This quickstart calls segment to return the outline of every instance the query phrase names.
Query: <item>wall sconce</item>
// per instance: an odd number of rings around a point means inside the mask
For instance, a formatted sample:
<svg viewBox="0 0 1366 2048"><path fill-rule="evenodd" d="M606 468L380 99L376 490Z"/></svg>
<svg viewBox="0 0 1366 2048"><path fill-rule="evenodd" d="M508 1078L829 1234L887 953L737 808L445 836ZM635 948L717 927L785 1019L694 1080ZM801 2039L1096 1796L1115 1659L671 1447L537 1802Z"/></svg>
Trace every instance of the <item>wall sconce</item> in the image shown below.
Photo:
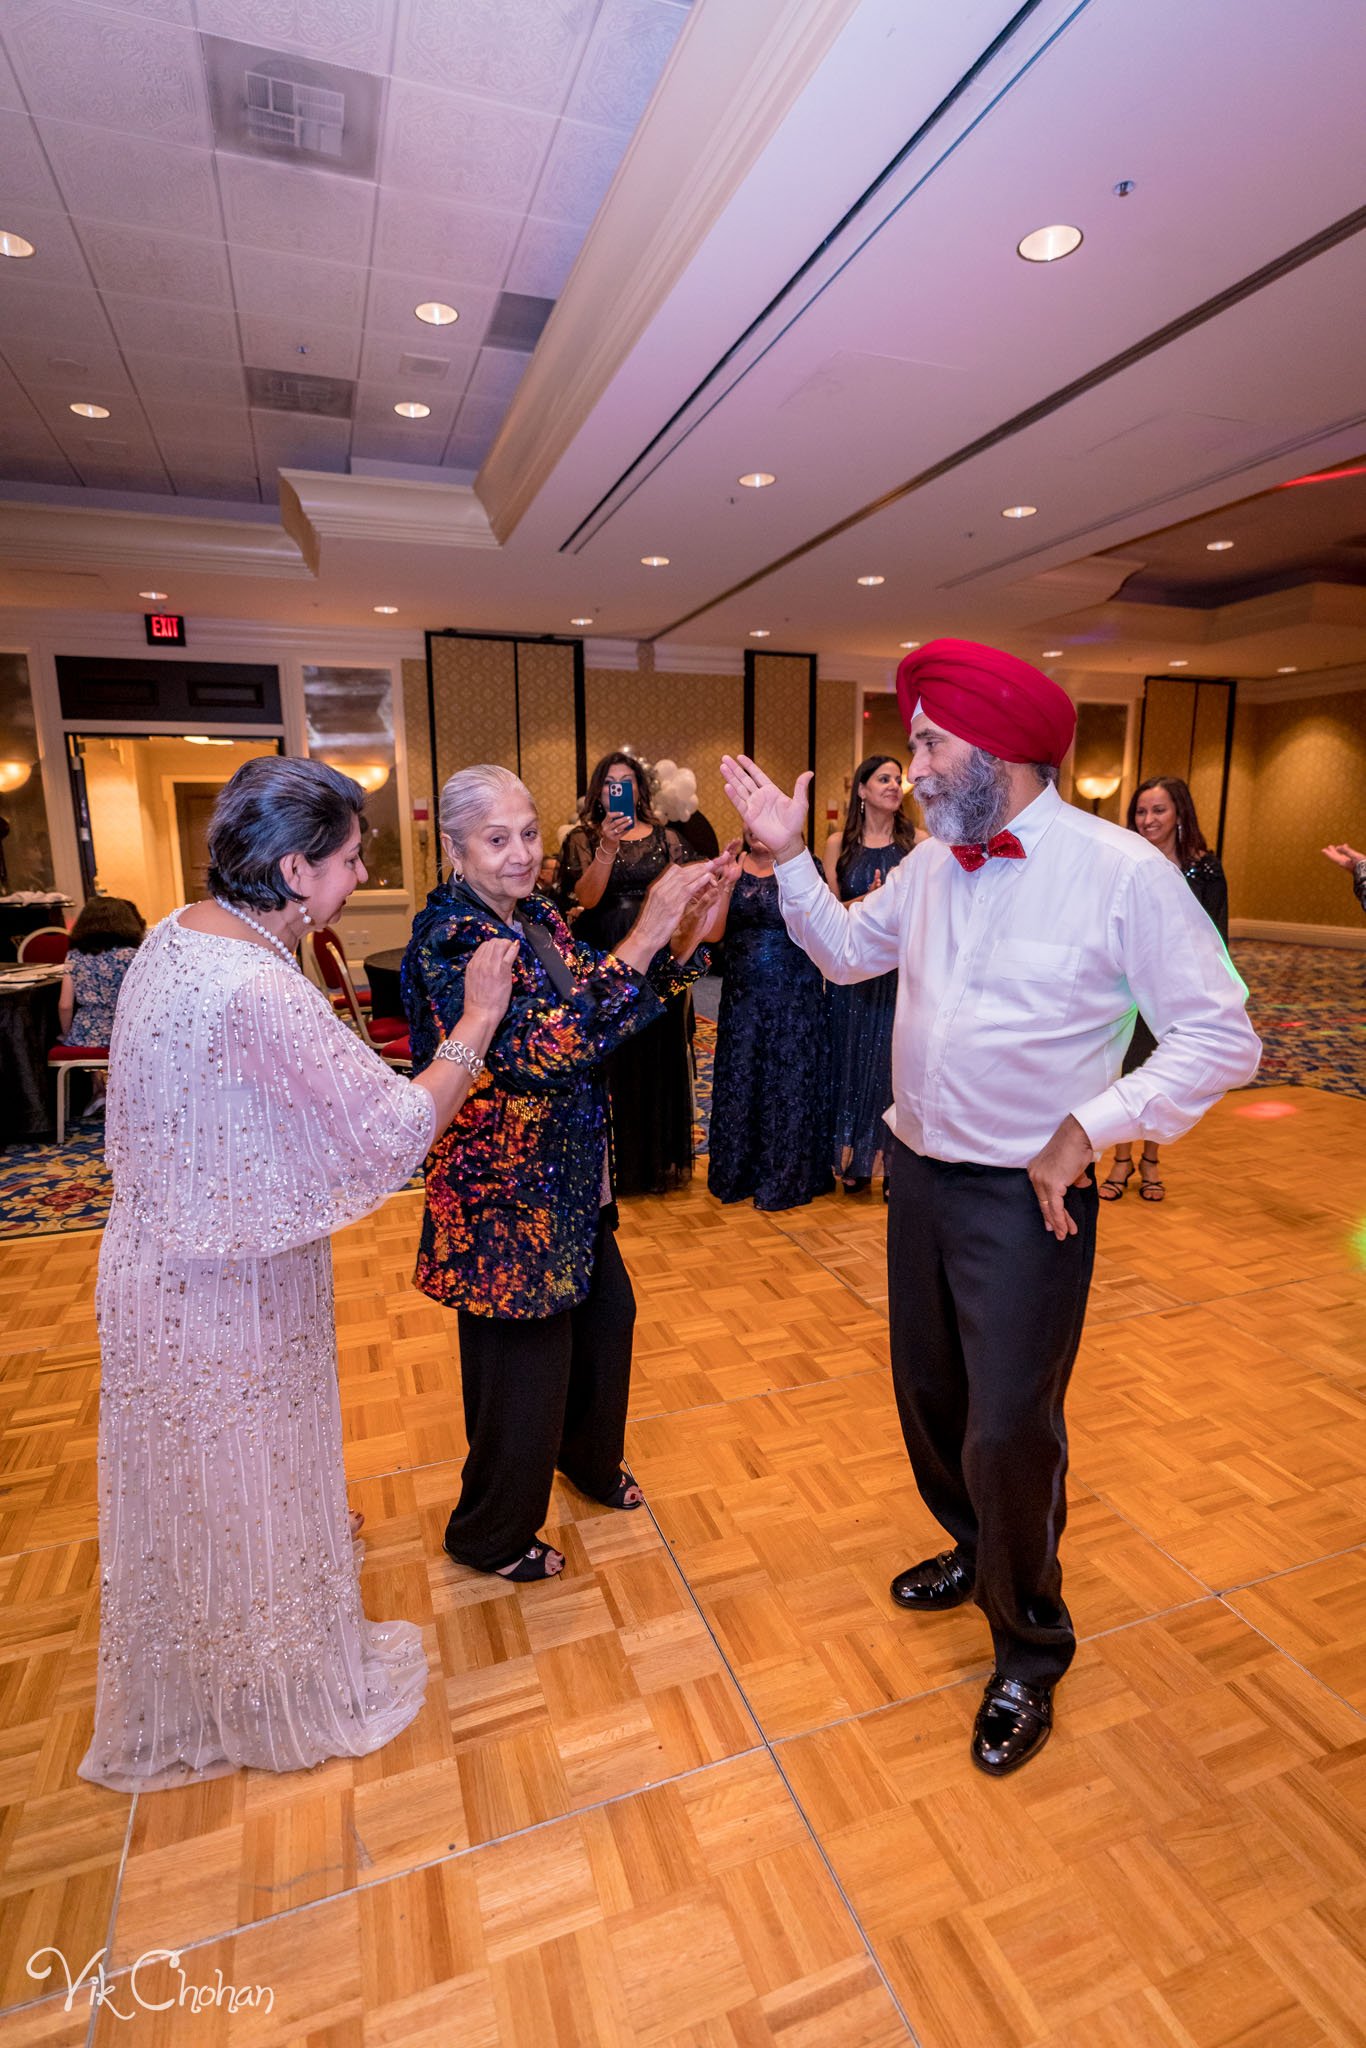
<svg viewBox="0 0 1366 2048"><path fill-rule="evenodd" d="M28 780L32 772L32 764L14 760L0 760L0 794L9 794L23 786Z"/></svg>
<svg viewBox="0 0 1366 2048"><path fill-rule="evenodd" d="M345 757L319 754L316 758L358 783L367 795L375 795L389 780L391 770L389 764L379 761L355 761Z"/></svg>
<svg viewBox="0 0 1366 2048"><path fill-rule="evenodd" d="M1087 774L1074 777L1074 789L1090 804L1094 813L1098 812L1099 804L1115 794L1120 786L1121 774Z"/></svg>

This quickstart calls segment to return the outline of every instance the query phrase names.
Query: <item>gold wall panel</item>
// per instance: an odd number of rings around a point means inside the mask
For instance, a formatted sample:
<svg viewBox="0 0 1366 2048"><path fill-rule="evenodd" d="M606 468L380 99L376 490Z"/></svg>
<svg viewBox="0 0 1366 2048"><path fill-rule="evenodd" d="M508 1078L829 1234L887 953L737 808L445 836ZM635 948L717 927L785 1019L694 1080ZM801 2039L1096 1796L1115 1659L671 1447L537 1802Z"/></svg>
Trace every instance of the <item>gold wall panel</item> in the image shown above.
<svg viewBox="0 0 1366 2048"><path fill-rule="evenodd" d="M416 908L436 884L439 843L436 824L434 773L431 758L426 661L411 659L402 661L403 733L411 804L427 798L431 820L426 828L412 823L411 810L404 826L409 836Z"/></svg>
<svg viewBox="0 0 1366 2048"><path fill-rule="evenodd" d="M809 748L809 704L810 664L803 657L762 654L754 659L754 758L783 789L790 791L799 775L813 765Z"/></svg>
<svg viewBox="0 0 1366 2048"><path fill-rule="evenodd" d="M516 767L517 758L514 683L514 653L512 641L447 638L432 639L432 689L436 728L438 780L443 782L459 769L484 762Z"/></svg>
<svg viewBox="0 0 1366 2048"><path fill-rule="evenodd" d="M521 776L532 794L540 814L546 843L553 851L557 843L557 828L574 820L577 794L574 727L573 648L567 645L547 645L518 643L518 688Z"/></svg>
<svg viewBox="0 0 1366 2048"><path fill-rule="evenodd" d="M1359 847L1366 836L1366 690L1264 704L1240 703L1236 716L1231 804L1236 830L1226 839L1232 916L1266 921L1341 926L1360 930L1364 921L1346 873L1323 858L1322 846L1344 840Z"/></svg>
<svg viewBox="0 0 1366 2048"><path fill-rule="evenodd" d="M1229 705L1233 686L1225 683L1206 683L1199 686L1191 743L1189 766L1186 777L1201 825L1213 845L1217 839L1224 785L1225 751Z"/></svg>
<svg viewBox="0 0 1366 2048"><path fill-rule="evenodd" d="M650 761L668 757L695 771L700 807L724 842L739 827L721 782L719 764L722 753L737 753L743 744L743 686L741 676L658 672L647 676L630 671L588 669L586 679L587 764L590 770L600 756L615 747L635 747Z"/></svg>
<svg viewBox="0 0 1366 2048"><path fill-rule="evenodd" d="M1143 713L1139 781L1162 775L1185 777L1190 757L1195 691L1195 684L1177 679L1151 678L1147 682Z"/></svg>
<svg viewBox="0 0 1366 2048"><path fill-rule="evenodd" d="M816 805L815 850L819 853L830 830L842 827L857 762L855 728L859 706L859 689L855 683L821 678L817 687ZM832 808L836 814L833 827L826 815Z"/></svg>

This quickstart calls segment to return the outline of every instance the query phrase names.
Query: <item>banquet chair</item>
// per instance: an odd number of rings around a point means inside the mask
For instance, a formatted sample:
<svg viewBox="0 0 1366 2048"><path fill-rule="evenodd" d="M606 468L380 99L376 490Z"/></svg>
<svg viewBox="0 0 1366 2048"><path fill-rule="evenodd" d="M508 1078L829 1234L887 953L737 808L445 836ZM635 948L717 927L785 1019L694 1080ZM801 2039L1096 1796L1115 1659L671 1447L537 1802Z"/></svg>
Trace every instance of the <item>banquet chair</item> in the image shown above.
<svg viewBox="0 0 1366 2048"><path fill-rule="evenodd" d="M333 927L324 926L313 929L307 936L304 943L305 960L314 968L314 978L328 995L335 1009L344 1016L349 1015L349 1007L341 976L351 974L343 941ZM352 979L352 988L362 1007L368 1010L370 1003L370 991L363 982L357 983Z"/></svg>
<svg viewBox="0 0 1366 2048"><path fill-rule="evenodd" d="M412 1064L406 1020L394 1018L368 1019L350 975L344 953L330 942L329 928L324 927L312 934L314 956L325 978L328 990L340 1013L369 1047L395 1066L406 1069Z"/></svg>
<svg viewBox="0 0 1366 2048"><path fill-rule="evenodd" d="M60 964L65 961L69 947L69 934L63 926L37 928L25 935L17 942L17 959L22 964Z"/></svg>
<svg viewBox="0 0 1366 2048"><path fill-rule="evenodd" d="M65 1139L69 1094L69 1081L72 1071L79 1070L108 1072L110 1047L58 1044L50 1047L47 1065L57 1073L57 1092L56 1141L60 1146Z"/></svg>

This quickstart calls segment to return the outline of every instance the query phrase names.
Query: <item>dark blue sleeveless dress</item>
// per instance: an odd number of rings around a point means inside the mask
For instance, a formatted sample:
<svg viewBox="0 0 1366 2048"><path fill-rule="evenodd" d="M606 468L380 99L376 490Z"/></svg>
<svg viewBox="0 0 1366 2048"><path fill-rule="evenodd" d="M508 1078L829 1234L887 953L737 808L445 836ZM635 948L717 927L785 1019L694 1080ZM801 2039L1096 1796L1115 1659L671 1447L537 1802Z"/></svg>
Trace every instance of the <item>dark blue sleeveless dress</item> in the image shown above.
<svg viewBox="0 0 1366 2048"><path fill-rule="evenodd" d="M779 908L776 880L742 873L733 890L725 935L725 967L714 1065L708 1187L724 1203L751 1197L761 1209L780 1210L798 1206L831 1189L829 1051L824 986L820 971L788 937Z"/></svg>
<svg viewBox="0 0 1366 2048"><path fill-rule="evenodd" d="M848 986L831 986L829 1006L834 1095L833 1168L844 1179L868 1179L889 1154L894 1140L882 1117L892 1100L891 1063L892 1031L897 989L897 972L893 970L881 976ZM840 888L841 900L848 902L869 892L879 874L884 880L910 850L894 844L878 848L858 848L848 866Z"/></svg>

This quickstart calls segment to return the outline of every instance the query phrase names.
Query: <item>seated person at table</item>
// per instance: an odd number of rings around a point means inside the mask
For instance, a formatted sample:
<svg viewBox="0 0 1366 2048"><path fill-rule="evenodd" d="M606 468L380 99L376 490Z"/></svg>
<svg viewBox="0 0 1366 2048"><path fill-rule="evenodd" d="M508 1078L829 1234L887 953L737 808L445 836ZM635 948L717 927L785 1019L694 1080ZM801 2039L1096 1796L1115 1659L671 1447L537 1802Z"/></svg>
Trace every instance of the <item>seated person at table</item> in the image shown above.
<svg viewBox="0 0 1366 2048"><path fill-rule="evenodd" d="M141 914L131 901L113 896L94 896L84 905L72 928L59 997L59 1021L63 1044L90 1047L109 1046L116 1002L125 975L147 930Z"/></svg>

